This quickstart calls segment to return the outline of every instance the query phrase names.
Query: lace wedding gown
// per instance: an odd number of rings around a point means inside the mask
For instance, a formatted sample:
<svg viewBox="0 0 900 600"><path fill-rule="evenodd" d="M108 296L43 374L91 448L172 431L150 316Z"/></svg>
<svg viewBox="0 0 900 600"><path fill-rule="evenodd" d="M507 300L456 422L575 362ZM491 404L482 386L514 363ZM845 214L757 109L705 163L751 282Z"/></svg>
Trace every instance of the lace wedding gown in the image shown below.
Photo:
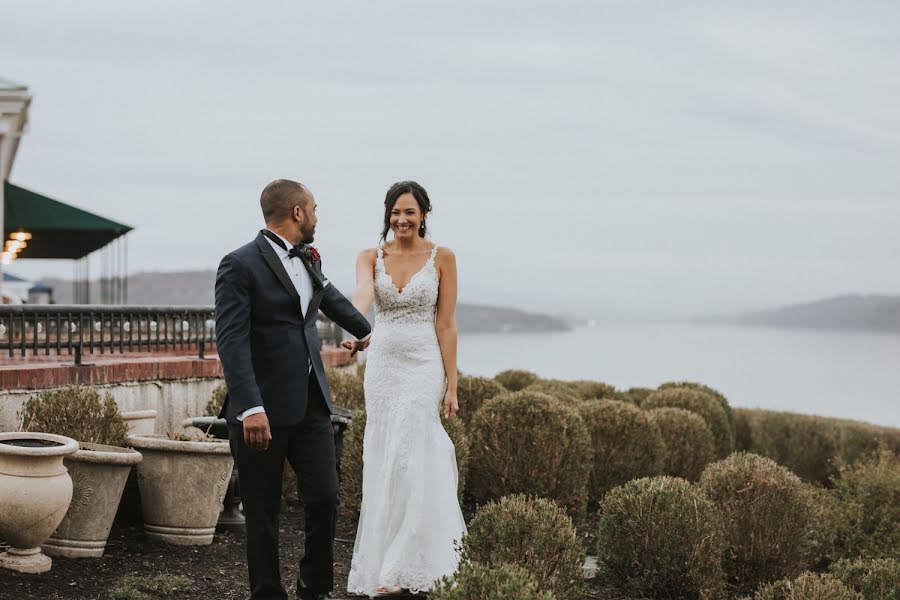
<svg viewBox="0 0 900 600"><path fill-rule="evenodd" d="M384 266L383 251L379 246L374 274L376 314L373 339L369 349L364 383L367 417L364 439L362 504L348 584L348 593L374 596L379 586L405 587L414 592L430 590L434 581L455 571L459 560L454 544L467 529L457 499L457 466L454 446L442 426L439 412L445 389L445 373L435 329L438 276L434 263L436 246L422 269L414 275L404 289L399 291Z"/></svg>

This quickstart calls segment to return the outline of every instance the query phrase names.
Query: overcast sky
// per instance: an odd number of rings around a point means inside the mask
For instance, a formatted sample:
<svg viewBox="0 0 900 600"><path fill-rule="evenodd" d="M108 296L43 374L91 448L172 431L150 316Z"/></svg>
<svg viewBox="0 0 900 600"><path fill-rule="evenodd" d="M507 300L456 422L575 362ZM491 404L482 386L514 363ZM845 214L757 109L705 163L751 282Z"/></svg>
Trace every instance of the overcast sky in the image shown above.
<svg viewBox="0 0 900 600"><path fill-rule="evenodd" d="M685 315L763 307L851 292L900 293L900 3L885 1L700 2L479 0L379 2L63 1L1 1L0 76L29 86L35 100L10 181L135 227L130 240L130 271L214 269L223 254L251 239L262 223L257 197L264 184L278 176L300 180L312 189L320 206L319 247L332 280L351 282L356 252L377 242L385 191L394 180L415 178L429 190L435 209L429 224L436 242L453 247L459 258L461 299L582 313ZM71 262L20 260L10 271L29 277L72 274Z"/></svg>

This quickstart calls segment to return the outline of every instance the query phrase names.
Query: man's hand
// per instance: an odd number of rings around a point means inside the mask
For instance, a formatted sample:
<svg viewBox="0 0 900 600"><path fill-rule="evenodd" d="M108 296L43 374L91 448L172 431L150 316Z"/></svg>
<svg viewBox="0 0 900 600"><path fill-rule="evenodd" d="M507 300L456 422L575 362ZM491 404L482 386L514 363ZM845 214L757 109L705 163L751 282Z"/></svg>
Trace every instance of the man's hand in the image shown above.
<svg viewBox="0 0 900 600"><path fill-rule="evenodd" d="M371 337L363 341L356 340L352 341L343 341L341 344L342 347L351 351L351 357L355 356L356 353L362 350L364 350L370 345Z"/></svg>
<svg viewBox="0 0 900 600"><path fill-rule="evenodd" d="M269 424L267 416L264 412L260 412L245 417L242 422L244 439L246 445L258 451L264 451L268 449L269 442L272 438Z"/></svg>
<svg viewBox="0 0 900 600"><path fill-rule="evenodd" d="M452 392L448 391L444 398L443 407L444 417L449 419L455 417L459 411L459 406L456 392Z"/></svg>

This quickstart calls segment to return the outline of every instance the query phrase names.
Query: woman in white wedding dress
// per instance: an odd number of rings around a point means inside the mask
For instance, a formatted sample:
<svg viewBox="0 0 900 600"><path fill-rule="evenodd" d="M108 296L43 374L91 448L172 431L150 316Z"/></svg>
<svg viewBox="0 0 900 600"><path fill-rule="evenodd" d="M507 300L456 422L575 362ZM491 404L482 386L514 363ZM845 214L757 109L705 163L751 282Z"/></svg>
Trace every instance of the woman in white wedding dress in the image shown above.
<svg viewBox="0 0 900 600"><path fill-rule="evenodd" d="M426 218L432 207L425 189L412 181L395 183L386 194L384 229L379 247L361 252L357 264L357 283L354 304L365 315L374 301L376 309L375 323L369 348L364 383L367 417L364 439L362 504L348 583L349 593L371 596L430 590L434 581L455 571L459 560L455 544L467 530L457 498L458 473L454 447L441 423L440 412L453 419L458 411L456 358L457 336L455 317L457 283L455 257L449 249L432 244L426 237ZM391 230L395 239L385 241Z"/></svg>

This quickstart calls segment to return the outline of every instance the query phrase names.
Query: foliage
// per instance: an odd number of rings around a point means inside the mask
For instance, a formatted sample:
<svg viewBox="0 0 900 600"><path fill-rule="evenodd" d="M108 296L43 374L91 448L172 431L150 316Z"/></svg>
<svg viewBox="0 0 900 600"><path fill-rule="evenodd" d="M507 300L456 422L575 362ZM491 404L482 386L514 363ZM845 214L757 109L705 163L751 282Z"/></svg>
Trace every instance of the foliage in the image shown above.
<svg viewBox="0 0 900 600"><path fill-rule="evenodd" d="M469 423L475 414L484 402L506 391L502 385L493 379L475 376L469 376L460 374L457 383L457 395L460 407L459 416Z"/></svg>
<svg viewBox="0 0 900 600"><path fill-rule="evenodd" d="M508 391L519 391L536 382L539 378L535 373L525 370L513 369L509 369L496 374L494 379Z"/></svg>
<svg viewBox="0 0 900 600"><path fill-rule="evenodd" d="M112 600L153 600L167 598L188 598L192 596L192 582L188 577L177 575L162 574L146 576L130 575L119 578L113 586L108 590L108 597Z"/></svg>
<svg viewBox="0 0 900 600"><path fill-rule="evenodd" d="M58 389L45 391L31 397L24 405L19 415L22 423L22 431L52 433L69 437L81 442L124 447L126 443L127 427L111 394L107 392L102 398L97 389L89 386L74 385Z"/></svg>
<svg viewBox="0 0 900 600"><path fill-rule="evenodd" d="M807 568L811 541L809 537L814 511L806 486L797 476L770 459L747 453L735 453L725 459L710 465L705 469L699 482L699 487L716 506L724 526L723 530L726 547L723 564L728 586L740 593L750 593L762 583L797 576Z"/></svg>
<svg viewBox="0 0 900 600"><path fill-rule="evenodd" d="M590 437L584 423L575 410L545 394L524 390L505 393L486 402L473 417L469 431L471 450L469 478L471 492L477 501L493 500L511 494L521 493L553 499L565 507L576 521L580 522L585 513L592 460Z"/></svg>
<svg viewBox="0 0 900 600"><path fill-rule="evenodd" d="M466 564L474 563L491 566L507 563L519 565L534 575L542 589L549 589L558 599L582 599L584 586L581 571L585 555L571 520L558 505L547 499L513 495L482 506L473 518L461 543L461 563Z"/></svg>
<svg viewBox="0 0 900 600"><path fill-rule="evenodd" d="M660 474L664 463L666 449L659 428L648 413L630 404L614 400L598 400L580 404L578 411L590 435L593 449L593 464L590 487L590 498L598 500L609 490L632 479Z"/></svg>
<svg viewBox="0 0 900 600"><path fill-rule="evenodd" d="M597 542L598 576L629 597L703 599L720 597L725 582L721 564L723 545L721 527L714 504L698 489L684 479L662 476L631 481L609 492L601 503Z"/></svg>
<svg viewBox="0 0 900 600"><path fill-rule="evenodd" d="M211 396L205 407L204 415L208 416L216 417L220 414L227 392L227 387L224 381L218 383L211 393Z"/></svg>
<svg viewBox="0 0 900 600"><path fill-rule="evenodd" d="M365 409L365 398L363 381L363 377L356 373L342 369L330 368L326 368L326 377L332 401L336 405L355 411Z"/></svg>
<svg viewBox="0 0 900 600"><path fill-rule="evenodd" d="M842 583L831 575L823 574L805 573L792 580L782 580L763 586L753 595L752 600L864 600L860 594L848 588Z"/></svg>
<svg viewBox="0 0 900 600"><path fill-rule="evenodd" d="M861 593L866 600L900 600L900 559L864 559L850 560L842 559L831 565L829 569L830 573L848 587Z"/></svg>
<svg viewBox="0 0 900 600"><path fill-rule="evenodd" d="M428 596L433 600L555 600L551 592L541 591L536 580L528 571L516 565L502 563L494 566L485 566L478 564L463 565L452 577L446 577L439 582Z"/></svg>
<svg viewBox="0 0 900 600"><path fill-rule="evenodd" d="M657 426L665 446L665 452L661 472L665 475L680 477L692 481L696 481L705 467L715 459L714 439L711 431L702 417L697 414L682 408L665 407L649 410L647 414Z"/></svg>
<svg viewBox="0 0 900 600"><path fill-rule="evenodd" d="M834 492L840 504L838 531L838 557L843 558L889 558L900 559L900 457L886 450L879 454L851 465L840 465L838 476L833 479Z"/></svg>
<svg viewBox="0 0 900 600"><path fill-rule="evenodd" d="M684 408L698 414L705 420L713 435L717 458L724 458L734 451L734 430L720 399L708 392L695 388L670 386L655 392L646 398L642 404L642 408L650 410L655 408L668 407Z"/></svg>

